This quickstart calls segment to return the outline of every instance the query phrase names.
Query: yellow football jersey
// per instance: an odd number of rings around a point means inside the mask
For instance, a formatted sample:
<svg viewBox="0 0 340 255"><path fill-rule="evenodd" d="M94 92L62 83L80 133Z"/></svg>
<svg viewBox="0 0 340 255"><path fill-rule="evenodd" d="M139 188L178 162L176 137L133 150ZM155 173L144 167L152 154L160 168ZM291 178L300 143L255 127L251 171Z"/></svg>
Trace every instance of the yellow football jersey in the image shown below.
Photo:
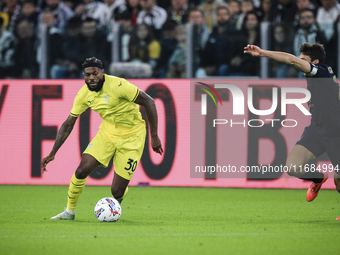
<svg viewBox="0 0 340 255"><path fill-rule="evenodd" d="M139 130L143 127L145 127L145 123L141 116L138 105L134 103L135 100L139 94L139 88L122 78L117 77L104 74L105 78L105 81L102 88L99 92L91 91L88 88L86 84L79 90L74 102L70 115L77 117L89 107L100 115L103 120L100 128L103 129L114 135L128 134Z"/></svg>

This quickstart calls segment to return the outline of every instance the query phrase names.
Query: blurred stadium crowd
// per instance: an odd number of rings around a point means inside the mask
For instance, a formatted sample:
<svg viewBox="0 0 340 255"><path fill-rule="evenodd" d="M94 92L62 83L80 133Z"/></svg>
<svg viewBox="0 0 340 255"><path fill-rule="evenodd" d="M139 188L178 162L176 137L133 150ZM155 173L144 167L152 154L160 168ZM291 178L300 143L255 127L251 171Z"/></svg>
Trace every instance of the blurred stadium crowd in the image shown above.
<svg viewBox="0 0 340 255"><path fill-rule="evenodd" d="M299 47L304 42L318 42L324 44L327 54L326 62L337 72L338 66L339 31L340 4L335 0L102 0L0 0L0 78L16 78L23 79L38 78L43 57L48 59L47 78L82 78L81 64L85 58L95 56L103 61L106 72L118 76L141 78L173 78L223 76L259 76L261 71L260 59L243 54L243 47L248 44L267 45L268 49L284 51L299 56ZM269 66L268 77L283 78L300 77L300 74L288 66L271 62ZM42 26L47 27L47 40L42 41ZM263 34L262 24L269 24ZM192 74L187 75L189 62ZM114 60L114 52L120 56Z"/></svg>

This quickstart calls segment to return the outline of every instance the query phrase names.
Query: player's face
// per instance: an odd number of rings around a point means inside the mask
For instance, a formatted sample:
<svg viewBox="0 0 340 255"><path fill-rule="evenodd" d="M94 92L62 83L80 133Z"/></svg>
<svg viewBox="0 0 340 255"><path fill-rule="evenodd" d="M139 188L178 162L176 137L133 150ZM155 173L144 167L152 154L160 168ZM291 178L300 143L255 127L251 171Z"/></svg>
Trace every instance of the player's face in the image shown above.
<svg viewBox="0 0 340 255"><path fill-rule="evenodd" d="M85 82L90 90L96 90L97 86L98 87L102 81L103 80L104 70L97 67L88 67L84 69L83 73L85 81Z"/></svg>
<svg viewBox="0 0 340 255"><path fill-rule="evenodd" d="M308 61L310 63L312 63L311 58L310 56L305 55L301 53L300 55L300 59Z"/></svg>

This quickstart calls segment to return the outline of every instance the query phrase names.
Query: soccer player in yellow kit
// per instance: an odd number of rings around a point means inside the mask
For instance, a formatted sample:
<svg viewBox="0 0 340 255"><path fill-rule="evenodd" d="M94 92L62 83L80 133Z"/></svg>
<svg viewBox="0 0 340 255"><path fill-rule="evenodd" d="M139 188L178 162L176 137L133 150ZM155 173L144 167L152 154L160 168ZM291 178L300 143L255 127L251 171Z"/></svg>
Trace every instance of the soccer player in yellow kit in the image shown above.
<svg viewBox="0 0 340 255"><path fill-rule="evenodd" d="M100 166L107 167L112 156L114 156L114 168L115 172L111 188L111 193L120 203L126 195L128 191L128 184L131 179L143 152L146 134L145 123L141 116L138 105L144 106L150 126L151 141L151 145L154 151L162 155L163 151L161 142L158 136L157 129L158 124L156 107L153 99L134 85L123 79L105 74L102 63L99 59L93 57L85 60L82 66L86 85L81 88L75 98L73 107L68 117L61 127L58 133L53 147L50 153L42 161L42 172L46 171L46 165L55 158L55 154L70 134L78 117L82 113L89 107L100 115L103 120L96 135L83 153L80 164L71 179L68 192L67 206L65 211L51 218L51 220L72 220L76 217L74 212L80 196L85 186L86 179L94 169Z"/></svg>

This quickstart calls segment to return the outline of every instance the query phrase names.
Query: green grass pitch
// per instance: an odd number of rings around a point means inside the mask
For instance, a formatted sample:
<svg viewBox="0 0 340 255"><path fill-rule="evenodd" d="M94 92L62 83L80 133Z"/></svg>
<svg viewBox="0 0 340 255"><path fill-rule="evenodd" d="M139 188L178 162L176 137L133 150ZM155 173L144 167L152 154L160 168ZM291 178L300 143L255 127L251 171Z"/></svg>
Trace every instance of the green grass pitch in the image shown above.
<svg viewBox="0 0 340 255"><path fill-rule="evenodd" d="M340 213L340 195L334 190L321 190L318 197L311 203L306 202L305 197L306 190L257 189L154 187L131 187L128 195L122 204L122 216L118 222L110 223L102 223L95 218L93 210L96 202L101 198L110 195L110 187L99 187L87 186L80 198L74 221L49 221L50 217L60 213L66 205L67 186L8 186L0 186L0 254L154 254L304 254L339 254L338 242L340 230L340 222L335 220Z"/></svg>

